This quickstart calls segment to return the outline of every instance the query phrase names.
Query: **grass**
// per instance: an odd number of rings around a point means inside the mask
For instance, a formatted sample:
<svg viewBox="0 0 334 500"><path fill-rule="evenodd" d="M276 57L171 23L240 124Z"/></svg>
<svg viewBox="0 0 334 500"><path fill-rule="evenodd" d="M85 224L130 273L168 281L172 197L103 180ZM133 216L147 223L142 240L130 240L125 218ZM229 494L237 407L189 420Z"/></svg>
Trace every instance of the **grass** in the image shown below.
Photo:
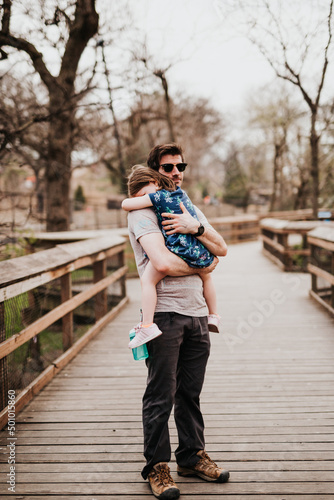
<svg viewBox="0 0 334 500"><path fill-rule="evenodd" d="M28 294L27 292L10 299L9 299L4 302L4 311L5 321L6 339L16 333L20 332L24 327L22 319L22 310L28 308L29 304L28 298Z"/></svg>

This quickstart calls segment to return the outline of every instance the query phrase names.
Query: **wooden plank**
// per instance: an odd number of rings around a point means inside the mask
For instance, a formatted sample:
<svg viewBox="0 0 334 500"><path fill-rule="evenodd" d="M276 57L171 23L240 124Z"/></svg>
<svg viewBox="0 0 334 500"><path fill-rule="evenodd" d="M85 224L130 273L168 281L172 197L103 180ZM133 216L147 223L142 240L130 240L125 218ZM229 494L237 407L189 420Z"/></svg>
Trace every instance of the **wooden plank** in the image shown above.
<svg viewBox="0 0 334 500"><path fill-rule="evenodd" d="M23 485L17 483L15 494L61 495L75 495L81 494L84 487L85 495L107 495L111 493L120 495L127 494L145 494L149 491L147 482L132 483L130 482L123 482L121 483L86 483L83 485L76 483L61 483L57 484L51 483L44 484L40 483L27 483ZM236 493L240 494L255 495L261 493L286 495L287 494L305 494L309 495L330 494L334 491L334 482L281 482L270 482L266 488L265 483L234 483L232 481L224 484L210 483L210 492L220 495L222 491L231 495ZM182 490L185 495L189 494L194 495L205 495L208 490L208 486L206 482L202 481L192 482L188 481L183 483Z"/></svg>
<svg viewBox="0 0 334 500"><path fill-rule="evenodd" d="M284 230L288 223L288 221L286 220L281 220L273 218L265 218L260 221L260 228L262 229L266 229L275 233Z"/></svg>
<svg viewBox="0 0 334 500"><path fill-rule="evenodd" d="M22 472L20 466L18 466L19 484L40 483L55 484L64 483L122 483L127 482L138 483L142 483L142 479L138 471L114 471L102 472L98 471L94 472L90 471L82 472L49 472L47 476L39 471L26 473ZM333 482L333 471L273 471L268 470L264 471L252 471L252 482L258 483L283 482L301 482L310 483L319 481L326 482ZM249 481L249 470L244 471L233 471L233 483L245 483ZM190 480L182 477L177 477L178 484L189 484ZM0 473L0 481L6 483L7 478L5 473Z"/></svg>
<svg viewBox="0 0 334 500"><path fill-rule="evenodd" d="M63 265L59 268L56 268L50 271L43 272L42 268L40 269L40 273L34 276L28 278L23 281L16 282L12 285L8 285L3 289L0 282L0 300L7 300L21 294L61 277L65 274L72 272L83 267L89 266L93 263L111 256L125 249L125 243L109 249L103 252L100 252L92 256L86 256L78 258L77 260L69 264ZM24 269L27 275L29 263L24 263ZM42 262L41 266L46 265L46 264ZM53 263L56 267L56 263L54 260ZM37 254L40 255L41 251Z"/></svg>
<svg viewBox="0 0 334 500"><path fill-rule="evenodd" d="M284 253L290 256L309 256L310 254L310 249L308 248L301 249L287 248Z"/></svg>
<svg viewBox="0 0 334 500"><path fill-rule="evenodd" d="M128 235L128 231L126 227L123 228L111 229L81 230L66 231L52 232L38 232L34 233L34 239L37 243L44 242L59 243L57 244L63 243L74 242L105 237L113 238L121 236L126 238ZM23 237L27 239L31 238L31 235L27 233L23 233Z"/></svg>
<svg viewBox="0 0 334 500"><path fill-rule="evenodd" d="M141 500L152 500L152 493L147 489L147 494L137 493L139 494L133 493L131 495L123 494L121 496L117 494L99 495L97 500L134 500L137 498ZM223 498L225 500L237 500L254 499L254 496L246 496L243 494L235 494L231 495L223 491L219 492L219 498ZM282 494L256 494L256 500L282 500ZM58 500L73 500L77 496L61 495L57 494L54 496L50 494L46 498L55 498ZM312 496L298 495L293 495L293 500L304 500L308 498L313 500ZM29 500L41 500L41 496L29 495L24 494L24 499ZM217 500L217 495L206 494L205 497L202 493L201 498L205 498L205 500ZM333 500L333 495L321 494L321 500ZM182 499L187 498L193 500L194 496L186 494L183 490L182 495ZM2 497L5 500L13 500L13 494L9 496L6 495Z"/></svg>
<svg viewBox="0 0 334 500"><path fill-rule="evenodd" d="M324 399L323 401L317 400L313 402L307 401L303 402L288 401L274 402L263 403L265 402L243 402L219 403L212 401L211 403L207 402L201 402L202 406L208 414L234 413L234 412L251 414L254 413L258 414L262 412L266 413L268 409L272 409L278 412L285 409L296 413L300 412L318 410L321 403L323 410L332 411L333 405L333 401ZM84 398L76 400L71 399L66 401L50 400L36 402L35 411L42 412L65 411L70 412L78 410L78 402L82 411L91 410L91 403ZM136 414L141 411L141 405L140 400L133 403L104 397L99 398L92 394L95 403L94 408L99 410L103 409L107 411L112 410L118 411L119 413Z"/></svg>
<svg viewBox="0 0 334 500"><path fill-rule="evenodd" d="M152 500L152 494L147 488L147 494L138 493L137 495L135 492L130 495L124 494L121 496L117 494L99 495L97 500L134 500L137 498L141 500ZM254 499L254 496L246 496L243 494L235 494L231 495L223 491L219 492L219 498L223 498L225 500L237 500ZM282 500L282 494L256 494L256 500ZM54 496L50 494L46 498L55 498L58 500L73 500L77 496L61 495L57 494ZM298 495L293 495L293 500L304 500L308 498L313 500L312 496ZM29 495L24 494L24 499L29 500L41 500L41 496ZM201 499L205 498L205 500L217 500L217 495L206 494L205 497L202 493ZM333 500L333 495L321 494L321 500ZM186 494L183 490L182 495L182 499L187 498L193 500L194 496ZM5 500L13 500L13 494L9 496L5 495L1 498Z"/></svg>
<svg viewBox="0 0 334 500"><path fill-rule="evenodd" d="M285 247L276 241L262 234L261 236L262 240L276 250L283 254L285 253Z"/></svg>
<svg viewBox="0 0 334 500"><path fill-rule="evenodd" d="M51 453L21 453L16 462L17 464L42 463L93 463L105 463L103 462L126 463L135 462L140 464L140 470L144 465L142 449L140 453L132 451L130 447L127 452L115 453L108 453L104 452L96 453ZM210 452L210 456L214 461L224 463L228 461L235 462L240 462L244 461L257 463L289 461L313 461L321 462L322 460L334 462L334 452L324 454L323 451L310 451L296 451L258 452L247 451L247 455L244 451L234 452Z"/></svg>
<svg viewBox="0 0 334 500"><path fill-rule="evenodd" d="M317 242L319 242L319 246L322 246L325 242L329 243L330 244L326 248L332 251L333 251L334 247L334 223L326 223L318 227L313 230L308 234L308 238L312 242L316 242L313 244L317 245L316 241Z"/></svg>
<svg viewBox="0 0 334 500"><path fill-rule="evenodd" d="M16 258L9 261L0 262L0 289L9 285L55 269L64 266L66 266L81 258L102 254L96 259L105 258L106 252L110 255L116 254L125 249L125 245L124 238L120 237L106 237L102 238L90 240L77 243L70 243L63 245L58 245L54 248Z"/></svg>
<svg viewBox="0 0 334 500"><path fill-rule="evenodd" d="M97 462L69 462L21 463L17 464L18 474L24 473L35 472L42 474L59 473L92 473L97 472L101 473L110 472L118 473L123 472L136 472L140 471L143 464L143 460L136 461L112 462L113 461ZM307 471L312 472L334 472L334 462L325 460L318 461L314 460L308 461L302 460L288 461L290 460L274 461L234 461L228 460L222 465L232 471L249 472L253 471L260 472L270 472L281 471L289 473L298 471L303 472ZM8 464L0 464L0 473L6 473L8 469ZM176 470L176 466L175 462L170 462L170 468L173 474Z"/></svg>
<svg viewBox="0 0 334 500"><path fill-rule="evenodd" d="M299 452L304 453L311 451L315 453L323 452L323 458L334 460L334 448L332 442L304 442L300 443L296 442L268 443L264 442L260 443L255 442L247 443L212 443L210 447L210 454L224 450L224 453L247 453L245 454L266 453L273 454L282 452L291 453ZM129 444L105 444L61 445L48 445L46 446L37 444L33 446L33 455L39 455L45 453L47 447L47 452L51 454L62 453L65 455L69 453L78 454L97 454L108 453L112 454L131 453L142 453L142 443L138 444L132 442ZM20 459L23 455L31 453L29 446L18 446L16 452L17 459Z"/></svg>
<svg viewBox="0 0 334 500"><path fill-rule="evenodd" d="M102 290L119 279L126 274L127 266L122 267L109 276L68 300L55 308L41 318L37 320L17 334L12 336L0 344L0 359L6 356L25 343L25 342L38 334L56 321L72 311Z"/></svg>
<svg viewBox="0 0 334 500"><path fill-rule="evenodd" d="M333 499L334 446L334 369L331 355L334 345L332 319L308 299L309 277L298 273L292 276L281 272L261 255L260 243L245 244L231 247L228 255L213 274L223 326L222 334L211 336L212 350L201 400L206 428L206 448L211 457L231 471L230 483L223 485L207 483L197 478L181 478L176 475L176 465L173 457L170 469L181 489L182 498L207 500L221 498L230 500L315 499ZM138 280L130 280L128 284L129 303L127 308L84 349L17 418L17 448L18 494L30 499L47 497L72 500L86 496L94 498L150 499L152 495L146 482L142 481L140 473L144 463L142 450L141 398L144 390L147 373L145 363L135 362L127 348L128 331L136 322L140 305L140 285ZM177 433L172 417L170 421L172 451L177 447ZM272 303L273 290L280 291L281 303ZM6 474L8 465L4 451L1 473ZM247 322L249 335L241 336L241 326Z"/></svg>
<svg viewBox="0 0 334 500"><path fill-rule="evenodd" d="M0 289L0 299L4 301L31 290L39 286L43 285L52 281L66 274L75 270L74 264L69 264L62 267L51 271L43 272L40 274L31 278L29 278L24 281L12 284L7 286L6 288ZM92 260L89 257L87 260L88 261Z"/></svg>
<svg viewBox="0 0 334 500"><path fill-rule="evenodd" d="M333 308L324 300L316 293L312 290L310 290L309 294L311 294L309 295L330 313L330 314L334 315L334 308Z"/></svg>
<svg viewBox="0 0 334 500"><path fill-rule="evenodd" d="M105 432L100 435L91 435L86 433L80 436L75 436L73 431L67 435L63 430L60 438L58 433L40 434L28 437L27 432L19 439L19 447L39 445L37 446L52 445L108 445L121 445L136 444L142 445L142 430L140 429L127 429L122 432ZM230 445L239 443L249 446L255 442L257 446L261 443L269 443L274 445L282 443L285 445L288 443L312 443L313 448L317 442L322 446L324 441L334 444L334 434L304 434L300 433L287 435L282 434L276 435L268 434L264 435L258 434L254 429L252 435L247 435L229 434L219 435L219 431L215 430L215 435L206 433L206 443L211 445L209 449L213 450L215 445L228 444ZM177 436L174 432L171 439L172 444L177 444ZM6 439L2 439L1 445L6 445Z"/></svg>
<svg viewBox="0 0 334 500"><path fill-rule="evenodd" d="M229 216L221 217L216 217L210 218L210 224L214 226L220 224L245 224L254 223L256 224L259 220L259 219L258 215L252 214L244 214L242 215Z"/></svg>
<svg viewBox="0 0 334 500"><path fill-rule="evenodd" d="M323 248L330 251L334 251L334 243L331 242L317 237L311 236L312 231L311 233L308 233L307 238L308 243L309 245L313 245L317 247Z"/></svg>
<svg viewBox="0 0 334 500"><path fill-rule="evenodd" d="M95 437L127 437L138 436L142 437L142 429L116 426L107 423L101 428L94 427L94 423L85 422L74 426L70 424L55 422L47 424L21 423L18 424L18 431L23 433L21 439L37 439L37 435L42 440L54 437L68 439L69 437L76 438L86 437L88 439ZM278 426L262 426L258 428L237 426L229 427L224 427L224 434L219 427L207 426L206 431L207 440L214 438L219 440L230 439L236 437L240 440L249 438L256 439L256 437L265 440L270 437L274 440L285 438L287 440L298 440L301 435L305 440L328 439L334 437L333 430L331 427L327 428L323 426L306 425L302 426L284 426L284 430ZM176 430L173 426L170 430L172 438L176 435Z"/></svg>
<svg viewBox="0 0 334 500"><path fill-rule="evenodd" d="M327 281L333 286L334 284L334 276L330 273L314 265L309 263L307 266L308 272L322 278Z"/></svg>

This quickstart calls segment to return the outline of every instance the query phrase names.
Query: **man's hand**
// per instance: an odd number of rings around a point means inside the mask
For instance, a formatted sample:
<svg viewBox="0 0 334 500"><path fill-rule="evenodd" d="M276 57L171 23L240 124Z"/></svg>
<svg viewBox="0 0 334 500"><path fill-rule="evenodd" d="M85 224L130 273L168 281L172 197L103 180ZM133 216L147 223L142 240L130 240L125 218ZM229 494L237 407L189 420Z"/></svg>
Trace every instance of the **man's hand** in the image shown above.
<svg viewBox="0 0 334 500"><path fill-rule="evenodd" d="M214 259L211 265L205 268L198 270L198 274L201 275L205 275L212 272L216 267L219 262L219 259L216 257L214 257Z"/></svg>
<svg viewBox="0 0 334 500"><path fill-rule="evenodd" d="M163 218L168 218L168 220L161 221L167 235L169 235L176 233L189 234L196 234L198 230L200 224L198 220L193 217L188 211L181 201L180 206L183 214L177 214L165 212L161 214Z"/></svg>
<svg viewBox="0 0 334 500"><path fill-rule="evenodd" d="M181 201L180 206L183 214L164 213L160 214L164 217L169 219L161 222L168 236L175 233L190 234L196 234L200 225L200 222L190 214L182 202ZM213 255L224 256L227 254L227 246L222 236L217 231L210 227L205 226L205 230L203 234L197 238Z"/></svg>

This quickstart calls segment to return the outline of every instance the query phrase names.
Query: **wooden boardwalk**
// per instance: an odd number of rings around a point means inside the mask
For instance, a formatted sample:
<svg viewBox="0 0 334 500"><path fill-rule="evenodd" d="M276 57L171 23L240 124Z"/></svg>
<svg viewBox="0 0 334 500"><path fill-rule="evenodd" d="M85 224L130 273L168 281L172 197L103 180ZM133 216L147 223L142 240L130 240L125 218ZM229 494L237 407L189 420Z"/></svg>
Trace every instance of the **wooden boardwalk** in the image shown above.
<svg viewBox="0 0 334 500"><path fill-rule="evenodd" d="M175 461L171 461L172 472L181 490L181 499L227 500L302 499L334 500L334 323L330 316L309 298L310 275L283 273L262 255L260 242L231 246L227 257L223 259L214 274L224 326L224 333L212 336L212 350L202 397L202 407L206 423L207 450L214 460L231 470L231 481L226 484L207 483L197 478L181 478L176 475ZM140 475L142 465L141 397L145 386L146 370L144 362L135 362L127 348L129 328L138 320L140 293L138 279L127 282L131 304L102 332L17 416L16 449L16 493L7 492L8 466L7 431L2 432L1 497L5 499L109 500L152 499L149 488ZM173 446L177 447L176 431L172 418L170 424Z"/></svg>

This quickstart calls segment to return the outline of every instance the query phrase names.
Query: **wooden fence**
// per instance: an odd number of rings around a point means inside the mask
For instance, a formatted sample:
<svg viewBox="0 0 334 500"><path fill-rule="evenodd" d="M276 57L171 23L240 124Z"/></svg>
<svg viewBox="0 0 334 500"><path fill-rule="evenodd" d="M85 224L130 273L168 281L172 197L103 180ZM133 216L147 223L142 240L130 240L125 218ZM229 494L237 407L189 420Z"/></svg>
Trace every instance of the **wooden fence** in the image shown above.
<svg viewBox="0 0 334 500"><path fill-rule="evenodd" d="M319 227L310 232L307 236L308 243L310 247L310 261L308 265L308 270L312 277L312 287L309 294L332 314L334 315L334 227L324 226L323 227Z"/></svg>
<svg viewBox="0 0 334 500"><path fill-rule="evenodd" d="M236 243L244 241L249 241L257 239L259 234L259 216L248 214L244 214L239 216L233 216L214 218L209 219L210 224L223 236L227 243Z"/></svg>
<svg viewBox="0 0 334 500"><path fill-rule="evenodd" d="M294 221L280 220L271 218L267 218L260 222L261 235L263 243L263 253L272 260L285 271L307 271L307 264L310 253L307 241L307 233L318 226L325 223L317 221Z"/></svg>
<svg viewBox="0 0 334 500"><path fill-rule="evenodd" d="M127 267L124 262L125 239L119 236L107 237L59 245L53 248L0 263L0 312L1 316L0 335L0 351L1 399L0 428L7 424L7 414L8 390L12 389L8 381L7 357L21 346L32 339L36 339L49 326L60 320L62 324L62 339L63 353L54 361L34 380L20 392L16 399L16 411L22 409L52 378L60 370L120 311L127 302L125 278ZM34 290L51 283L59 285L59 298L60 304L25 326L21 331L12 335L6 331L6 313L9 301L23 295L28 296L28 302ZM75 343L73 332L73 311L83 304L87 304L94 296L95 323ZM91 271L90 283L77 290L76 294L72 293L72 273L90 267ZM116 304L110 305L108 287L117 282L120 292Z"/></svg>
<svg viewBox="0 0 334 500"><path fill-rule="evenodd" d="M285 222L292 221L305 221L309 221L311 228L315 221L311 221L313 214L311 209L303 209L303 210L272 212L265 214L267 215L257 214L243 214L239 215L213 218L209 218L210 223L224 238L229 243L239 243L239 242L256 240L261 232L260 223L261 225L261 220L267 219L268 215L271 219L284 219ZM321 209L332 216L333 218L333 212L326 209ZM292 229L295 227L292 223L291 228L291 234L296 230ZM300 225L301 233L302 235L302 225ZM286 248L289 253L291 249ZM303 255L302 251L299 255ZM299 233L299 228L297 232Z"/></svg>
<svg viewBox="0 0 334 500"><path fill-rule="evenodd" d="M282 211L275 211L269 212L264 216L265 218L269 217L271 218L288 220L293 221L301 221L314 220L313 211L312 209L298 209L300 210ZM329 217L333 217L333 210L331 210L326 208L322 208L318 210L320 214L326 212ZM262 218L262 216L259 217Z"/></svg>

